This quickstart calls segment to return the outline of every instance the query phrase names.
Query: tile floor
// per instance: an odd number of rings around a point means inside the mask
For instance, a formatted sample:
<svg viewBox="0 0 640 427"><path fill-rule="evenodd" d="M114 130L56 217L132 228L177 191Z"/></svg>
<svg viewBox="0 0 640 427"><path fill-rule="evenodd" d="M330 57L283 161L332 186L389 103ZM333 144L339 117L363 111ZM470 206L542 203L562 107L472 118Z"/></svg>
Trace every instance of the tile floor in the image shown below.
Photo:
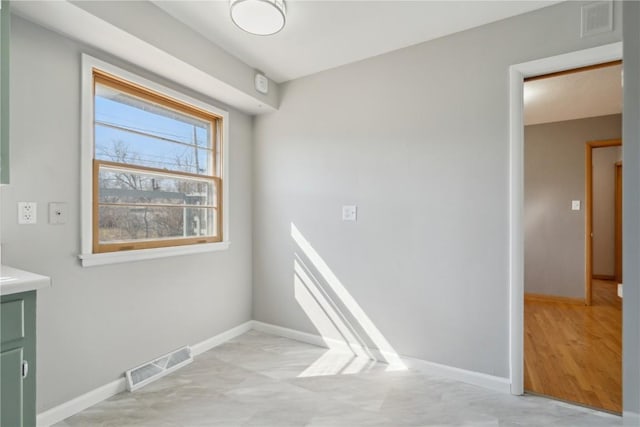
<svg viewBox="0 0 640 427"><path fill-rule="evenodd" d="M619 417L534 396L519 397L495 392L471 385L426 375L411 370L387 372L386 366L284 338L252 331L195 358L194 363L133 393L124 392L61 422L55 427L102 426L186 427L197 426L392 426L564 426L568 427L621 426L623 421Z"/></svg>

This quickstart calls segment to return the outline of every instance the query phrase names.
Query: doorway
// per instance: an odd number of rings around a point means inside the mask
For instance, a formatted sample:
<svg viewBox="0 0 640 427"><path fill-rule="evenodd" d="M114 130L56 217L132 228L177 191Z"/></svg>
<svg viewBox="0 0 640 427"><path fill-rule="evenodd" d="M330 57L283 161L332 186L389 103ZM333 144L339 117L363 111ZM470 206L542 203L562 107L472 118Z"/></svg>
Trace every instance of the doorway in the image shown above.
<svg viewBox="0 0 640 427"><path fill-rule="evenodd" d="M523 119L523 93L524 79L528 77L622 59L622 41L572 52L551 57L536 59L509 66L509 229L509 271L508 275L509 289L509 375L511 395L520 395L524 394L524 222L523 215L524 193L524 171L523 154L524 150ZM626 305L635 309L637 305L631 300Z"/></svg>
<svg viewBox="0 0 640 427"><path fill-rule="evenodd" d="M585 170L586 174L585 187L585 241L586 245L585 304L592 305L593 293L592 281L597 280L614 284L622 283L622 171L621 152L622 140L618 138L609 140L591 141L587 142L585 148Z"/></svg>
<svg viewBox="0 0 640 427"><path fill-rule="evenodd" d="M600 168L594 169L594 150L604 151L621 145L622 120L620 62L616 61L531 78L524 82L524 143L523 158L524 170L523 245L524 267L524 391L619 414L622 410L622 304L613 281L615 277L614 231L615 163L620 159L607 160L608 196L607 217L603 217L602 186L599 178L594 189L594 176L600 176ZM598 239L598 265L594 271L594 228ZM603 93L612 88L613 103L602 101ZM610 219L605 240L602 224ZM602 256L604 247L610 248L606 258ZM596 207L594 216L594 202L600 200Z"/></svg>

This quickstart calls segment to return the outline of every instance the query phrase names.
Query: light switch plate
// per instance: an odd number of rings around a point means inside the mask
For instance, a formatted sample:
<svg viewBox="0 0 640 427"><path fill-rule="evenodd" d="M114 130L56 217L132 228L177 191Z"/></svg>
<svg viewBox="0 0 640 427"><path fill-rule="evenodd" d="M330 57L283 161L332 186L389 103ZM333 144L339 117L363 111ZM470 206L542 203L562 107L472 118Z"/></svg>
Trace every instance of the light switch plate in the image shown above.
<svg viewBox="0 0 640 427"><path fill-rule="evenodd" d="M56 225L65 224L67 220L67 203L51 202L53 203L49 203L49 224Z"/></svg>
<svg viewBox="0 0 640 427"><path fill-rule="evenodd" d="M581 207L581 201L579 200L572 200L571 207L572 211L580 211Z"/></svg>
<svg viewBox="0 0 640 427"><path fill-rule="evenodd" d="M345 221L356 221L357 219L357 206L353 205L346 205L342 207L342 220Z"/></svg>

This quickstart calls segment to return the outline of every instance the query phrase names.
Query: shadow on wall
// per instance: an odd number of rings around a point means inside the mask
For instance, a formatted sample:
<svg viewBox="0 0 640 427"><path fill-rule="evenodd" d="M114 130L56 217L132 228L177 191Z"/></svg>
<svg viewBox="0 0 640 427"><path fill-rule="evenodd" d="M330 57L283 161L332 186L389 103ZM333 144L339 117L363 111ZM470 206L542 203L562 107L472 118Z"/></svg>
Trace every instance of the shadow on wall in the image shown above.
<svg viewBox="0 0 640 427"><path fill-rule="evenodd" d="M386 371L407 369L400 357L321 257L292 222L291 227L291 236L295 244L294 263L294 292L296 300L319 332L329 350L300 375L300 377L326 375L351 374L371 370L379 361L387 364Z"/></svg>

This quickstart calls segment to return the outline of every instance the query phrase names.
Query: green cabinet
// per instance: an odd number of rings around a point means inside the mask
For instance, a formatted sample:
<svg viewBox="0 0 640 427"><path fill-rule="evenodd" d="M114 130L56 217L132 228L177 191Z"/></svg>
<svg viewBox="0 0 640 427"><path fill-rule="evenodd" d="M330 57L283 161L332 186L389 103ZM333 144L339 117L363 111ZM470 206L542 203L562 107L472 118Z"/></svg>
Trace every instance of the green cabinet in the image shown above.
<svg viewBox="0 0 640 427"><path fill-rule="evenodd" d="M9 121L9 65L10 54L9 50L10 46L10 4L9 0L0 0L0 104L0 184L8 184L10 180L10 162Z"/></svg>
<svg viewBox="0 0 640 427"><path fill-rule="evenodd" d="M30 291L0 297L0 427L31 427L36 425L35 391L36 341L35 331L36 311L36 291Z"/></svg>

